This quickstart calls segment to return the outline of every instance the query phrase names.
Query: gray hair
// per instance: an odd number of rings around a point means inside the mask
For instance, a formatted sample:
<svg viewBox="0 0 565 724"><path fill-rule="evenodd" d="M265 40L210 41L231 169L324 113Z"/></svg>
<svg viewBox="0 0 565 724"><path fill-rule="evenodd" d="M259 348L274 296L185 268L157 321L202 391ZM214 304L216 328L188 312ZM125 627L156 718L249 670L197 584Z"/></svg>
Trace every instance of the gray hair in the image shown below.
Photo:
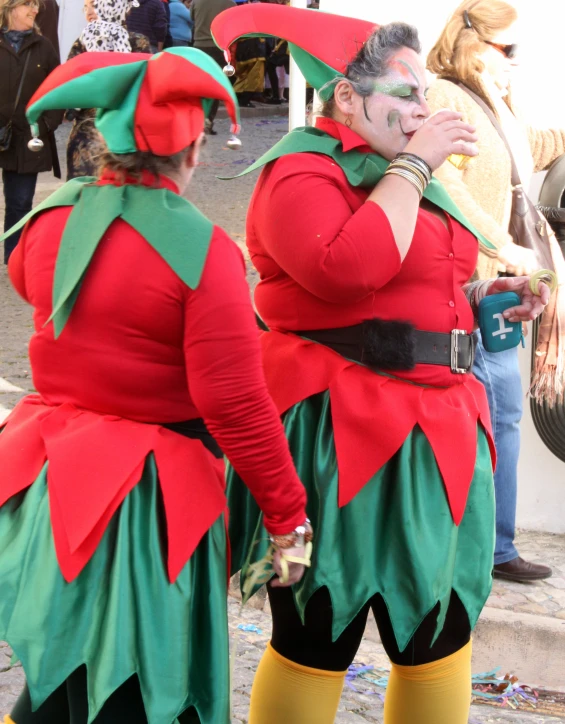
<svg viewBox="0 0 565 724"><path fill-rule="evenodd" d="M422 49L417 30L414 26L400 22L395 22L379 26L372 34L346 69L345 77L350 83L354 91L362 97L368 97L374 90L374 82L386 73L389 61L394 52L403 48L409 48L419 54ZM331 92L331 98L325 101L321 113L324 116L328 117L332 115L334 108L333 90L342 77L338 76L320 89L320 96L328 98Z"/></svg>

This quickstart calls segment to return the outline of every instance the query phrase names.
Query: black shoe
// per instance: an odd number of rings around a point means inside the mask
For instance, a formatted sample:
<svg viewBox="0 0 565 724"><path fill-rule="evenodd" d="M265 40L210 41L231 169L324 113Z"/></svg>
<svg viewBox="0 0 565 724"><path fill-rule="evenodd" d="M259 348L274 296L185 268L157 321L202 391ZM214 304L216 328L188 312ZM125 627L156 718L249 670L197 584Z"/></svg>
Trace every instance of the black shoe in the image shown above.
<svg viewBox="0 0 565 724"><path fill-rule="evenodd" d="M508 562L494 565L493 573L495 578L504 579L519 582L527 582L546 579L551 577L553 573L550 567L543 565L526 561L520 557L518 557Z"/></svg>
<svg viewBox="0 0 565 724"><path fill-rule="evenodd" d="M265 102L270 105L281 105L282 103L282 101L280 99L276 98L270 98L265 101Z"/></svg>
<svg viewBox="0 0 565 724"><path fill-rule="evenodd" d="M207 119L205 121L205 134L210 135L217 135L217 130L216 132L213 128L213 124Z"/></svg>

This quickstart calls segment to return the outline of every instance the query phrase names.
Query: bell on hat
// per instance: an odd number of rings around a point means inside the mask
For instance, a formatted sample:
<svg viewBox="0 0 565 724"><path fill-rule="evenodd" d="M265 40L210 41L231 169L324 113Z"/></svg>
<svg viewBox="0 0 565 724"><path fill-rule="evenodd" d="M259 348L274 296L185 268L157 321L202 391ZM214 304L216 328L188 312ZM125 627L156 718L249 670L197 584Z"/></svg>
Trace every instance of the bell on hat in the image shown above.
<svg viewBox="0 0 565 724"><path fill-rule="evenodd" d="M234 90L218 64L207 54L194 48L173 47L155 56L135 53L123 54L107 52L81 54L55 69L40 86L28 104L26 113L34 138L30 143L37 147L37 123L42 113L48 110L78 107L97 109L95 125L103 137L110 152L118 155L139 152L149 152L157 156L171 156L187 148L197 140L204 128L205 118L214 100L223 101L232 122L232 133L237 133L239 126L239 110ZM239 147L240 143L235 139L229 147Z"/></svg>
<svg viewBox="0 0 565 724"><path fill-rule="evenodd" d="M44 143L39 137L39 132L37 124L33 123L30 127L31 129L32 137L28 144L28 149L33 152L37 152L41 151L44 147Z"/></svg>
<svg viewBox="0 0 565 724"><path fill-rule="evenodd" d="M229 47L239 39L245 37L272 36L288 41L290 54L298 65L309 84L319 92L324 101L333 95L334 81L346 72L347 65L354 59L363 45L378 26L376 23L303 8L296 8L278 4L264 2L248 4L227 9L216 16L211 25L211 32L216 45L223 50L228 64L223 71L229 76L233 67L230 62Z"/></svg>

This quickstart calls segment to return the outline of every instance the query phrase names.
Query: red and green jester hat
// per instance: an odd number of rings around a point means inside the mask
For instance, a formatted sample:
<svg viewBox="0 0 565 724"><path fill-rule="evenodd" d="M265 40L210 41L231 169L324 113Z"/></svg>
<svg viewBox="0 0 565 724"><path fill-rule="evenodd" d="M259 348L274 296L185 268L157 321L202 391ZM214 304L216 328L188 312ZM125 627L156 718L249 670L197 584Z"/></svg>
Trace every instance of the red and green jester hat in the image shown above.
<svg viewBox="0 0 565 724"><path fill-rule="evenodd" d="M214 100L223 100L232 121L232 134L239 131L239 107L231 85L215 61L198 49L178 47L154 55L105 52L81 54L54 70L38 89L29 102L26 113L34 137L29 145L33 147L37 132L37 121L45 110L88 107L98 109L95 124L105 141L110 152L117 155L145 152L164 157L175 155L191 146L203 132L205 116ZM95 178L85 177L68 182L7 232L5 236L22 227L39 212L57 206L74 206L63 235L55 269L52 317L56 337L62 332L80 288L81 280L105 231L116 218L121 217L145 238L189 287L194 289L199 283L214 226L188 201L166 189L155 189L150 195L137 186L95 185ZM193 238L187 254L186 237L188 228ZM73 242L78 234L81 239L80 254Z"/></svg>
<svg viewBox="0 0 565 724"><path fill-rule="evenodd" d="M2 481L0 505L34 483L49 458L49 492L59 503L51 508L54 542L64 580L72 581L86 565L103 536L108 521L140 475L140 466L152 450L159 468L168 528L168 576L173 583L210 525L224 509L223 476L201 452L202 445L189 447L176 439L181 436L160 434L159 427L86 413L69 416L65 407L54 408L44 420L44 406L27 397L14 411L2 431ZM108 53L85 53L58 67L40 86L27 107L27 118L34 125L44 110L80 107L97 108L96 125L111 152L118 155L146 151L165 158L189 148L203 132L207 105L215 99L224 101L236 131L239 121L236 96L218 65L203 52L187 48L173 48L157 55ZM72 206L59 246L54 273L51 317L56 337L62 333L81 288L82 281L102 237L115 219L121 218L141 235L192 290L199 285L214 228L212 223L186 199L166 188L127 182L121 185L99 184L97 178L85 177L69 181L13 228L21 227L37 213L53 207ZM200 502L196 509L179 486L178 459L185 469L198 469L201 488L193 493ZM71 447L58 445L61 426L74 441ZM126 443L115 447L116 435L122 435ZM109 451L101 459L98 449ZM95 505L91 494L96 489Z"/></svg>
<svg viewBox="0 0 565 724"><path fill-rule="evenodd" d="M325 102L332 97L336 82L346 74L347 67L355 58L372 33L379 27L377 23L318 11L265 3L256 3L226 10L212 21L211 30L215 42L224 52L227 64L223 71L230 76L232 71L229 47L240 38L272 36L288 40L290 54L308 82ZM340 142L314 127L301 127L295 129L239 176L248 173L284 155L303 152L318 153L329 156L341 167L352 186L373 188L385 173L389 162L377 155L350 151L344 154ZM469 230L488 248L494 248L493 244L480 234L465 218L440 182L434 177L423 194L426 198L447 212Z"/></svg>

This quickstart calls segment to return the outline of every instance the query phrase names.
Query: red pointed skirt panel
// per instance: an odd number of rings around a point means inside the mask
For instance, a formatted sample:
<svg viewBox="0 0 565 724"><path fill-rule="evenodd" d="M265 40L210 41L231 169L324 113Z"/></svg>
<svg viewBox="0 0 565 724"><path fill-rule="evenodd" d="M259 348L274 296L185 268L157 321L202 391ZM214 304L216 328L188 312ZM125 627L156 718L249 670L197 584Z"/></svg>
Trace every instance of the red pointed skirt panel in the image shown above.
<svg viewBox="0 0 565 724"><path fill-rule="evenodd" d="M168 554L167 567L170 582L174 581L202 538L226 507L223 460L217 460L199 440L187 438L158 425L146 424L80 409L72 405L48 406L36 395L30 395L20 402L5 421L0 436L0 505L32 484L48 461L47 479L54 543L60 568L67 582L75 579L96 550L110 520L124 499L141 478L146 458L152 451L157 466L167 522Z"/></svg>
<svg viewBox="0 0 565 724"><path fill-rule="evenodd" d="M265 332L261 335L265 371L270 392L281 415L298 402L329 389L338 469L338 505L345 506L376 473L401 447L414 427L419 425L430 442L445 485L445 490L455 524L459 525L463 516L476 462L477 424L482 424L488 438L494 468L495 450L486 393L481 383L472 375L457 376L457 382L446 388L424 387L373 372L368 368L346 359L331 349L292 334Z"/></svg>

